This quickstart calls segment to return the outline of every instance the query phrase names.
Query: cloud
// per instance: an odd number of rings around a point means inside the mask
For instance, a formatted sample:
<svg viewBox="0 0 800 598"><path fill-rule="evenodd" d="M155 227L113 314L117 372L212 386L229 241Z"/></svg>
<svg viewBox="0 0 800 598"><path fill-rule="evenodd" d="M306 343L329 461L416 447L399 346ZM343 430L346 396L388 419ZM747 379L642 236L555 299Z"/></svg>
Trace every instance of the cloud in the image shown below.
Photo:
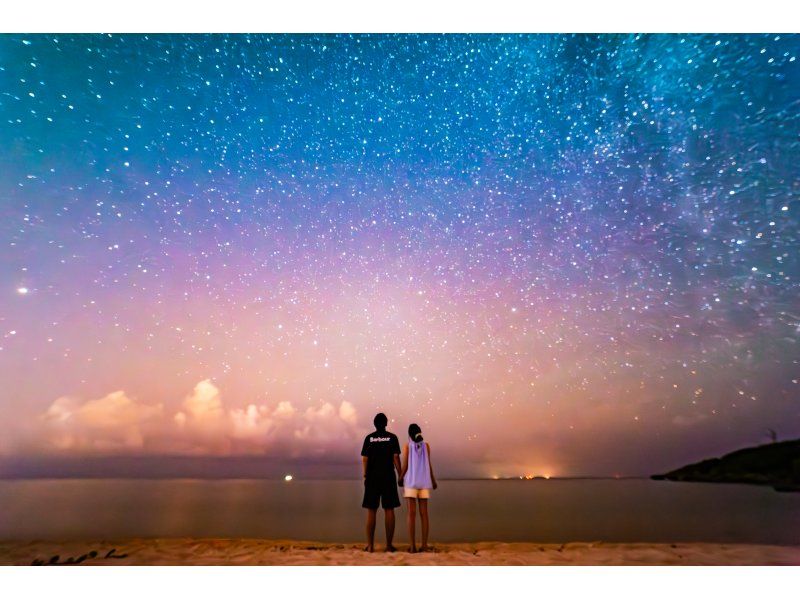
<svg viewBox="0 0 800 598"><path fill-rule="evenodd" d="M208 378L196 384L193 393L185 399L183 405L185 410L193 420L211 423L217 422L224 418L225 414L220 396L219 390Z"/></svg>
<svg viewBox="0 0 800 598"><path fill-rule="evenodd" d="M231 434L233 438L258 442L269 437L271 431L275 429L276 425L271 416L270 410L265 406L261 405L259 406L251 404L244 409L237 409L231 410L230 414L232 427Z"/></svg>
<svg viewBox="0 0 800 598"><path fill-rule="evenodd" d="M162 405L149 405L138 402L127 396L124 391L115 391L99 399L81 402L73 398L63 397L56 399L41 417L41 431L48 446L58 449L84 451L99 450L140 449L144 447L146 426L162 417L163 411Z"/></svg>
<svg viewBox="0 0 800 598"><path fill-rule="evenodd" d="M192 393L185 398L182 404L183 409L172 418L177 426L177 431L171 431L163 441L165 448L177 452L200 453L228 453L230 448L230 440L231 414L225 410L218 389L208 378L196 384Z"/></svg>
<svg viewBox="0 0 800 598"><path fill-rule="evenodd" d="M353 426L355 426L357 422L357 414L354 406L350 403L344 400L339 407L339 416L341 420Z"/></svg>
<svg viewBox="0 0 800 598"><path fill-rule="evenodd" d="M100 399L83 401L70 397L57 398L40 417L34 435L34 445L42 449L62 452L202 454L206 455L257 454L280 451L288 456L318 455L350 445L360 434L357 411L351 403L343 401L337 406L328 402L301 410L288 401L282 401L273 407L266 404L249 404L243 407L227 407L218 388L210 379L199 381L174 413L164 409L163 405L150 405L127 396L124 391L113 392Z"/></svg>
<svg viewBox="0 0 800 598"><path fill-rule="evenodd" d="M332 404L326 402L317 408L311 407L307 408L300 417L295 417L297 424L294 430L294 438L309 442L319 446L344 438L348 437L348 431L356 426L356 416L354 407L349 402L343 401L337 410Z"/></svg>

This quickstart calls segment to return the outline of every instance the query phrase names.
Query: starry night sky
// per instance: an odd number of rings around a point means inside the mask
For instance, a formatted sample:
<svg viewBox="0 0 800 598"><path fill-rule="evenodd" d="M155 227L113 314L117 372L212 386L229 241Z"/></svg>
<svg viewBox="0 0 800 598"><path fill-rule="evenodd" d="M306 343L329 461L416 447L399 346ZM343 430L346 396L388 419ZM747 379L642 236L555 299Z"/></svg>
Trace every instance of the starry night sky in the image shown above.
<svg viewBox="0 0 800 598"><path fill-rule="evenodd" d="M376 410L384 410L401 440L410 421L420 423L443 473L474 475L647 474L766 440L767 427L783 438L800 436L800 37L793 35L1 35L0 43L0 450L8 458L35 455L257 455L322 463L354 461Z"/></svg>

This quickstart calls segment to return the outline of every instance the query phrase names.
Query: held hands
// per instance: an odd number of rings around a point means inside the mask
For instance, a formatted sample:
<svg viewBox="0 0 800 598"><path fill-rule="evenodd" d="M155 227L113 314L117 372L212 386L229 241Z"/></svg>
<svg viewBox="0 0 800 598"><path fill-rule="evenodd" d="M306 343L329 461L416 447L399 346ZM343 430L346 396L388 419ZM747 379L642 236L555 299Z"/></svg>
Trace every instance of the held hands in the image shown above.
<svg viewBox="0 0 800 598"><path fill-rule="evenodd" d="M404 485L404 481L403 477L399 477L401 478L398 478L398 485L399 487L403 487Z"/></svg>

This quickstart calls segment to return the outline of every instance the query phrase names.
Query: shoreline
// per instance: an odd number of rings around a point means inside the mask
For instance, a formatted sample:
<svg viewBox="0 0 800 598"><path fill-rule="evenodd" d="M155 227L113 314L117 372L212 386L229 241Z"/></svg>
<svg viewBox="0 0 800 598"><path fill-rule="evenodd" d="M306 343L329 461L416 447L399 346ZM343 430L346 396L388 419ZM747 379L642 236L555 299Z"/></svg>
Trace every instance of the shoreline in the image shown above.
<svg viewBox="0 0 800 598"><path fill-rule="evenodd" d="M137 539L90 541L86 540L54 541L0 541L0 565L31 565L36 561L47 563L57 555L57 564L74 565L65 561L83 558L80 566L131 565L274 565L283 566L306 565L371 566L400 565L684 565L800 565L800 546L705 543L630 543L574 542L559 544L488 542L456 543L434 543L432 552L409 554L407 543L396 543L397 553L385 553L383 544L377 544L375 553L364 553L362 544L280 540L208 538L168 538L164 539Z"/></svg>

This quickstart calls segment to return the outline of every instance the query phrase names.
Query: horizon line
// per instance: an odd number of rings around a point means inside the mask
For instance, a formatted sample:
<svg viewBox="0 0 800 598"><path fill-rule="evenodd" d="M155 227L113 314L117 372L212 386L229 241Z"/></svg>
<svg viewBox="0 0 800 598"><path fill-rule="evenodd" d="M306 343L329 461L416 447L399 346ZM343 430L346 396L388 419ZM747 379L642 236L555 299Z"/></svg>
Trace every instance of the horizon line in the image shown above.
<svg viewBox="0 0 800 598"><path fill-rule="evenodd" d="M288 484L304 481L362 481L357 477L319 477L313 476L299 478L293 473L293 480L287 481L281 476L209 476L205 477L191 476L176 476L130 475L126 476L82 475L73 476L69 475L46 475L42 476L34 475L27 476L23 475L6 476L0 475L0 481L46 480L183 480L206 481L234 481L238 480L281 481ZM581 475L577 476L554 476L548 477L540 476L528 478L517 476L495 477L443 477L438 479L442 481L518 481L522 482L543 481L598 480L631 480L638 479L647 480L651 477L647 475L636 476L632 475L624 476Z"/></svg>

